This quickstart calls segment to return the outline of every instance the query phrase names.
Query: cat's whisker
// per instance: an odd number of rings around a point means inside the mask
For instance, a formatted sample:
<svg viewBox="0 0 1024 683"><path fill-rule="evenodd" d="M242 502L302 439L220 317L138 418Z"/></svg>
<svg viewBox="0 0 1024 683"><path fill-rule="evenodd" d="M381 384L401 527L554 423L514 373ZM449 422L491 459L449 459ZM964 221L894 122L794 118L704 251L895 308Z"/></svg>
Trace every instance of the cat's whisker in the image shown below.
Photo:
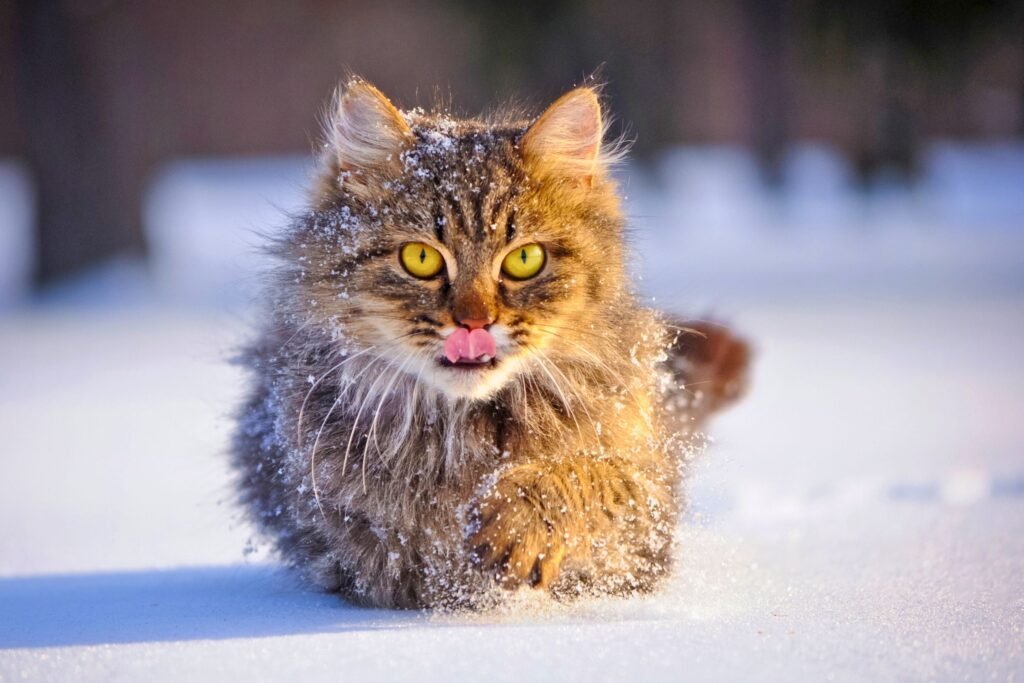
<svg viewBox="0 0 1024 683"><path fill-rule="evenodd" d="M409 431L413 423L419 417L419 411L417 410L420 392L420 383L423 370L427 367L427 363L421 362L420 368L412 385L412 395L409 400L409 405L413 409L406 411L406 419L403 423L403 435L408 435ZM427 355L421 352L414 352L413 356L415 357Z"/></svg>
<svg viewBox="0 0 1024 683"><path fill-rule="evenodd" d="M298 445L301 447L303 443L302 429L304 421L304 413L310 397L318 385L329 375L339 369L348 362L376 348L376 344L346 358L323 373L312 383L304 398L299 410L297 418L297 432L296 436Z"/></svg>
<svg viewBox="0 0 1024 683"><path fill-rule="evenodd" d="M515 394L515 398L521 403L525 424L529 425L531 422L529 415L529 406L526 383L531 375L527 374L520 374L515 376L514 380Z"/></svg>
<svg viewBox="0 0 1024 683"><path fill-rule="evenodd" d="M394 383L401 375L401 373L408 361L408 351L404 362L391 373L390 379L380 394L380 398L373 412L373 417L369 431L367 433L367 439L366 448L364 448L364 463L365 461L365 453L369 446L371 439L378 455L383 456L380 445L377 439L377 422L384 403L387 398ZM394 363L392 363L387 366L382 374L386 373Z"/></svg>
<svg viewBox="0 0 1024 683"><path fill-rule="evenodd" d="M324 418L317 433L316 439L314 441L310 458L310 466L311 482L315 500L322 518L326 521L326 516L320 500L315 467L316 455L321 436L327 423L335 409L341 403L341 396L336 397Z"/></svg>
<svg viewBox="0 0 1024 683"><path fill-rule="evenodd" d="M545 372L551 381L553 386L558 393L566 410L576 426L577 432L582 440L582 431L571 404L566 397L558 381L551 373L548 369L544 356L536 346L531 345L531 347L536 353L535 357L540 364L541 369Z"/></svg>
<svg viewBox="0 0 1024 683"><path fill-rule="evenodd" d="M341 471L342 475L346 474L348 460L350 453L352 444L354 437L357 432L360 419L368 397L372 392L377 383L383 375L381 373L367 389L362 398L353 423L350 429L342 464ZM384 358L381 356L377 356L358 374L361 375L378 362Z"/></svg>
<svg viewBox="0 0 1024 683"><path fill-rule="evenodd" d="M546 382L541 386L540 378L535 375L531 374L528 378L534 394L538 396L552 395L552 390ZM560 418L557 426L543 420L539 420L536 427L531 427L531 429L539 429L543 435L550 436L554 432L561 428ZM533 425L533 420L526 422Z"/></svg>
<svg viewBox="0 0 1024 683"><path fill-rule="evenodd" d="M698 323L704 325L708 325L726 331L730 329L728 325L723 323L719 320L689 317L681 321L684 325L687 323ZM670 327L678 327L680 326L673 325L662 320L661 324ZM698 332L704 336L704 333L692 328L684 328L684 329L694 332Z"/></svg>
<svg viewBox="0 0 1024 683"><path fill-rule="evenodd" d="M576 326L557 325L552 323L536 323L530 323L536 327L544 327L558 329L592 336L606 342L611 341L608 337L592 330L586 330ZM662 320L658 323L666 328L706 338L708 336L703 331L690 327L675 325ZM719 323L707 320L694 318L690 318L693 322L698 323L707 324L725 327Z"/></svg>
<svg viewBox="0 0 1024 683"><path fill-rule="evenodd" d="M659 324L667 328L701 337L707 339L707 334L700 330L694 328L675 325L663 321ZM705 320L694 319L694 322L698 322L706 324L715 324Z"/></svg>
<svg viewBox="0 0 1024 683"><path fill-rule="evenodd" d="M533 326L538 327L548 327L577 333L591 336L605 343L611 343L613 340L606 335L590 330L586 330L578 327L557 325L549 323L532 323Z"/></svg>
<svg viewBox="0 0 1024 683"><path fill-rule="evenodd" d="M613 378L622 373L617 373L605 362L584 345L563 335L548 329L541 329L542 332L558 339L574 345L577 348L585 353L591 358L602 368L608 371L609 375ZM545 324L536 324L535 327L542 328L555 327ZM564 330L569 328L560 328Z"/></svg>
<svg viewBox="0 0 1024 683"><path fill-rule="evenodd" d="M526 378L529 378L529 375L518 377L517 386L518 392L520 396L523 408L524 417L526 424L530 424L530 416L529 403L526 385Z"/></svg>
<svg viewBox="0 0 1024 683"><path fill-rule="evenodd" d="M413 354L407 352L405 359L402 364L392 374L391 379L383 391L375 409L373 418L364 448L362 463L362 481L364 492L366 491L366 482L367 454L370 446L371 438L378 454L381 458L382 463L386 462L381 452L379 444L376 437L376 433L378 421L382 407L396 381L401 375Z"/></svg>
<svg viewBox="0 0 1024 683"><path fill-rule="evenodd" d="M296 327L292 334L283 342L282 346L288 346L301 334L305 333L313 328L313 325L308 321L303 321L296 324Z"/></svg>
<svg viewBox="0 0 1024 683"><path fill-rule="evenodd" d="M311 450L310 461L310 465L311 483L315 500L322 517L326 518L320 499L315 466L316 460L316 456L322 434L334 410L342 402L342 395L336 396L322 422L318 431ZM372 360L353 378L353 382L357 379L383 357L378 356ZM344 464L342 470L344 472Z"/></svg>
<svg viewBox="0 0 1024 683"><path fill-rule="evenodd" d="M309 400L313 392L319 384L331 374L350 361L363 355L376 348L387 348L397 343L407 337L411 336L411 332L394 338L380 344L372 345L360 351L353 355L347 357L321 374L311 385L305 396L298 413L297 420L297 431L296 436L298 445L301 447L304 441L302 431L304 420L304 414Z"/></svg>
<svg viewBox="0 0 1024 683"><path fill-rule="evenodd" d="M586 402L580 393L576 383L572 382L565 374L563 370L550 357L546 352L539 351L551 363L551 367L563 377L569 390L576 396L578 403L582 406L592 428L599 444L601 440L600 432L598 430L597 425L590 412Z"/></svg>
<svg viewBox="0 0 1024 683"><path fill-rule="evenodd" d="M535 393L539 396L543 393L541 388L537 381L536 377L532 374L525 376L529 381L534 393ZM524 385L524 396L527 406L529 406L529 393ZM528 418L526 421L527 424L532 424L533 420Z"/></svg>
<svg viewBox="0 0 1024 683"><path fill-rule="evenodd" d="M528 375L521 374L514 377L510 386L507 410L511 411L515 409L514 404L520 404L522 413L524 424L531 424L528 417L529 411L526 395L525 385Z"/></svg>
<svg viewBox="0 0 1024 683"><path fill-rule="evenodd" d="M620 376L624 373L614 371L611 367L583 345L562 335L546 330L541 331L573 345L586 354L600 367L608 372L610 380L615 381ZM626 384L616 382L628 393L639 411L649 430L653 431L654 427L652 423L648 412L644 405L630 388ZM537 325L543 327L547 325Z"/></svg>
<svg viewBox="0 0 1024 683"><path fill-rule="evenodd" d="M394 315L373 310L363 312L363 317L398 321L408 325L414 325L426 327L436 331L444 327L443 323L439 321L428 321L401 315Z"/></svg>

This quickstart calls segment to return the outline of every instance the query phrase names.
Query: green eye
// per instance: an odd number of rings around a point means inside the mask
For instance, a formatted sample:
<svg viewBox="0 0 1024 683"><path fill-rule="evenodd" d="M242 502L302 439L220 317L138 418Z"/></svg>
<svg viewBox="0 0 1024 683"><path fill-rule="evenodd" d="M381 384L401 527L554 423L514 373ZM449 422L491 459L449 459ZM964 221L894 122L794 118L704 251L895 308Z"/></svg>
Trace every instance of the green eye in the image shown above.
<svg viewBox="0 0 1024 683"><path fill-rule="evenodd" d="M537 275L545 264L546 256L544 249L540 244L533 243L519 247L507 254L502 263L502 271L507 275L516 280L525 280Z"/></svg>
<svg viewBox="0 0 1024 683"><path fill-rule="evenodd" d="M438 250L426 244L418 242L413 242L403 245L400 251L400 260L405 269L415 277L426 279L436 275L444 268L444 259Z"/></svg>

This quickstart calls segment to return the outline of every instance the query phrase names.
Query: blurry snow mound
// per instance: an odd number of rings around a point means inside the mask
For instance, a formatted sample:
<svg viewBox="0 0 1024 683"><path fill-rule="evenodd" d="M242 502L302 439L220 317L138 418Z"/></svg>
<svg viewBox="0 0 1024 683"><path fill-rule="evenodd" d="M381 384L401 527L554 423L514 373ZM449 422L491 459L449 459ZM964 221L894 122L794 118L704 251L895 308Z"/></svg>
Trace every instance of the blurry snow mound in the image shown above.
<svg viewBox="0 0 1024 683"><path fill-rule="evenodd" d="M639 252L645 291L682 309L718 305L742 306L767 298L803 298L816 291L845 294L908 288L924 291L955 288L963 276L985 270L990 281L1012 289L1024 283L1024 162L1024 144L991 145L936 143L925 151L921 181L911 185L885 176L865 185L856 183L850 163L828 146L795 144L783 159L783 184L775 189L763 183L752 153L737 147L678 148L665 152L650 173L624 172L627 210Z"/></svg>
<svg viewBox="0 0 1024 683"><path fill-rule="evenodd" d="M936 143L929 149L924 161L925 172L922 187L935 207L935 213L958 225L976 225L980 227L1024 226L1024 143L972 144Z"/></svg>
<svg viewBox="0 0 1024 683"><path fill-rule="evenodd" d="M0 160L0 309L23 298L28 291L34 251L32 233L34 218L34 192L29 174L23 166L13 161Z"/></svg>
<svg viewBox="0 0 1024 683"><path fill-rule="evenodd" d="M290 215L303 207L311 161L301 157L262 157L247 159L187 159L168 164L154 177L144 202L144 227L150 250L155 289L161 297L192 303L207 301L233 303L248 303L259 289L259 275L267 266L267 259L262 250L267 240L288 225Z"/></svg>
<svg viewBox="0 0 1024 683"><path fill-rule="evenodd" d="M151 273L144 262L136 257L121 256L107 261L97 266L67 277L56 283L45 288L39 298L39 302L51 306L87 309L91 308L114 309L151 304L156 298Z"/></svg>

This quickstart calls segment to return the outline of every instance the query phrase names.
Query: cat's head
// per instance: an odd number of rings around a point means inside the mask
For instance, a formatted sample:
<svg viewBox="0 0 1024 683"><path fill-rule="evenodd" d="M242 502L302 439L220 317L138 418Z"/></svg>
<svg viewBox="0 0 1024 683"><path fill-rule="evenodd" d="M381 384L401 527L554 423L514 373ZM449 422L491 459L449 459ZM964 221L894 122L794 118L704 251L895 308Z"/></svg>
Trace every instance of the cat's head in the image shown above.
<svg viewBox="0 0 1024 683"><path fill-rule="evenodd" d="M487 398L511 381L555 375L563 360L603 356L601 344L628 320L616 319L613 309L626 291L621 213L608 166L620 148L603 144L606 125L597 91L585 86L565 94L532 122L499 117L487 121L456 119L420 111L400 112L372 85L356 79L344 89L331 109L312 211L291 236L287 253L300 284L301 305L310 324L334 329L378 360L372 377L408 374L454 398Z"/></svg>

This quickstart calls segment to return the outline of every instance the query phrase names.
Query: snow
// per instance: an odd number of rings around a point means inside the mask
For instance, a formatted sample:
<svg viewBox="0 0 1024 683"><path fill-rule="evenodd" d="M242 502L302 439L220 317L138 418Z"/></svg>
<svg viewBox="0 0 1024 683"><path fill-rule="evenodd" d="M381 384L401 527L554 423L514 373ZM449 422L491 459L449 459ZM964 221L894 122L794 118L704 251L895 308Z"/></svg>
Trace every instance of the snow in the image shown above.
<svg viewBox="0 0 1024 683"><path fill-rule="evenodd" d="M258 293L259 281L255 275L265 268L267 262L262 250L265 235L272 234L280 227L283 215L300 210L306 197L307 179L313 169L311 159L292 157L269 157L250 159L182 159L166 165L152 180L143 207L146 236L151 247L153 279L158 290L165 298L194 305L218 302L237 305L249 302Z"/></svg>
<svg viewBox="0 0 1024 683"><path fill-rule="evenodd" d="M735 150L680 150L668 156L656 173L631 173L626 188L637 225L644 290L665 308L724 317L755 340L758 353L752 394L713 426L715 441L691 482L692 509L680 529L680 563L673 581L656 597L557 606L524 592L515 608L491 614L445 615L359 609L305 588L275 565L234 507L225 450L242 377L226 360L247 331L251 313L235 289L251 277L242 236L274 222L268 201L294 211L302 165L273 161L260 168L184 161L155 184L148 230L163 237L154 269L122 262L53 290L38 304L0 315L0 433L4 434L0 491L0 680L222 679L499 680L730 680L1018 679L1024 676L1024 367L1018 355L1024 324L1024 201L1006 176L1024 179L1024 157L1017 148L978 149L938 145L921 187L851 189L845 164L823 149L795 150L789 170L800 179L782 196L762 191L753 181L752 166Z"/></svg>
<svg viewBox="0 0 1024 683"><path fill-rule="evenodd" d="M14 160L0 159L0 310L23 298L28 289L33 255L31 232L34 216L34 189L26 169Z"/></svg>

